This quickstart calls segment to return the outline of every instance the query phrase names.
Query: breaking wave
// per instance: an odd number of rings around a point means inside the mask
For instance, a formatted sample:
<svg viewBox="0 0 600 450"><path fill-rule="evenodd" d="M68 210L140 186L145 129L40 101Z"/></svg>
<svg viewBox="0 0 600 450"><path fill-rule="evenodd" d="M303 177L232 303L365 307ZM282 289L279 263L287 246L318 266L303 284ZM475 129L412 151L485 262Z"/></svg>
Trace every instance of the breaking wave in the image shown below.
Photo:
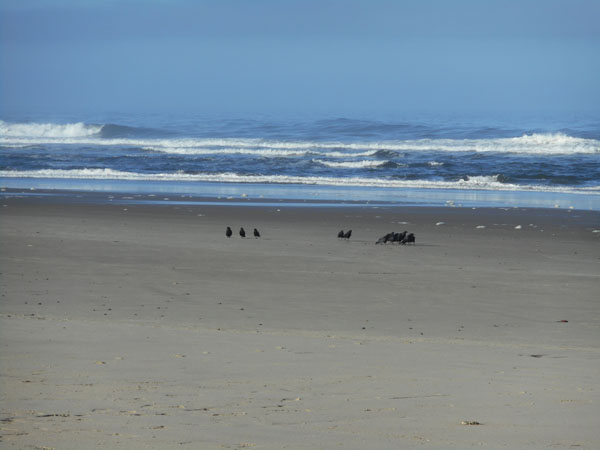
<svg viewBox="0 0 600 450"><path fill-rule="evenodd" d="M140 127L134 127L109 123L97 125L80 122L63 124L27 122L23 123L10 123L0 120L0 137L9 140L13 138L22 140L26 143L30 141L35 144L50 143L62 143L71 144L98 142L85 139L91 137L101 139L127 138L135 141L135 137L150 137L158 135L170 134L163 131L150 128Z"/></svg>
<svg viewBox="0 0 600 450"><path fill-rule="evenodd" d="M333 162L335 161L327 161L316 159L311 160L316 163L321 164L328 167L337 168L374 168L384 166L390 162L388 161L375 161L371 160L351 161Z"/></svg>
<svg viewBox="0 0 600 450"><path fill-rule="evenodd" d="M535 191L573 193L600 193L600 185L576 188L534 185L519 185L502 182L502 175L464 177L455 181L413 180L382 178L346 177L293 176L279 175L243 175L229 172L219 173L155 173L147 174L107 169L84 169L64 170L44 169L31 171L12 171L8 170L0 171L0 177L13 178L97 179L104 180L163 181L203 182L240 183L291 184L395 188L448 189L458 189L520 191Z"/></svg>
<svg viewBox="0 0 600 450"><path fill-rule="evenodd" d="M219 153L262 153L266 156L324 155L339 158L374 156L390 159L406 152L451 152L504 153L542 155L600 154L600 141L595 139L575 137L560 133L541 133L525 134L519 137L509 137L478 139L421 139L336 142L332 141L296 140L285 140L254 138L212 138L170 137L170 133L149 128L142 128L111 124L94 125L80 122L64 124L40 123L10 123L0 120L0 145L7 147L19 147L48 144L111 146L124 146L138 148L149 151L185 155Z"/></svg>
<svg viewBox="0 0 600 450"><path fill-rule="evenodd" d="M41 123L17 123L11 124L4 121L0 120L0 135L3 139L18 138L16 139L27 138L36 138L40 139L46 138L53 139L86 137L96 135L101 131L103 125L89 125L81 122L65 124Z"/></svg>

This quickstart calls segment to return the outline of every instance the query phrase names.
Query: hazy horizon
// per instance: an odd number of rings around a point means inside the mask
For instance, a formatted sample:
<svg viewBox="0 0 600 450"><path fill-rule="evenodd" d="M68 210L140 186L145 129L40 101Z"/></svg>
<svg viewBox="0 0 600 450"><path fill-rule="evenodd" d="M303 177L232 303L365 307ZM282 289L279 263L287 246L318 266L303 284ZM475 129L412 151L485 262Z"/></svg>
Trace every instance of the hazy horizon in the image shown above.
<svg viewBox="0 0 600 450"><path fill-rule="evenodd" d="M117 2L54 0L17 1L0 0L0 113L23 112L57 113L150 112L305 114L348 116L437 113L446 114L598 114L600 110L600 26L600 2L544 0L479 2L475 1L301 1L155 1L125 0Z"/></svg>

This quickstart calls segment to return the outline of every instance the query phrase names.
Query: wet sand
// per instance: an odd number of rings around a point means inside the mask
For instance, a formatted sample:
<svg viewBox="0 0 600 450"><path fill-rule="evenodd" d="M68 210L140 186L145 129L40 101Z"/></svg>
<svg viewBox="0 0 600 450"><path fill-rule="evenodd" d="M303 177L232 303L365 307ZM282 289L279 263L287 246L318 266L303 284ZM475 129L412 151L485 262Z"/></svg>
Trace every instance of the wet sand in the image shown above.
<svg viewBox="0 0 600 450"><path fill-rule="evenodd" d="M297 208L286 206L149 205L86 201L85 195L77 200L5 197L1 211L0 402L1 448L159 448L295 448L415 448L462 449L473 446L488 448L600 448L600 380L600 213L579 210L387 207L372 206ZM415 232L417 245L374 245L377 238L393 230ZM263 237L241 239L236 232L242 225L250 237L255 226ZM339 229L353 229L350 241L336 239ZM226 225L235 231L231 240L225 237Z"/></svg>

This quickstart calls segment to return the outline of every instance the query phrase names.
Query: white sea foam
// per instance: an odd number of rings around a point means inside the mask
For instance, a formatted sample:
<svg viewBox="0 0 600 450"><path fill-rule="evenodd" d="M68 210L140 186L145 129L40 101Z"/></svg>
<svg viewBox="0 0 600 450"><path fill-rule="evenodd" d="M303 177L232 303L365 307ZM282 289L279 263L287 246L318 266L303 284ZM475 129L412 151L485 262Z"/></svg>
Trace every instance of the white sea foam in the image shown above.
<svg viewBox="0 0 600 450"><path fill-rule="evenodd" d="M145 150L171 154L194 155L218 155L239 154L254 155L264 157L288 157L312 155L342 158L355 157L366 157L375 155L377 150L362 152L351 151L351 152L330 151L315 144L307 143L282 143L252 140L241 141L239 140L187 139L185 140L162 140L151 143L139 141L137 145L148 144L141 147Z"/></svg>
<svg viewBox="0 0 600 450"><path fill-rule="evenodd" d="M275 145L271 145L263 143L257 143L252 146L247 142L230 142L221 140L217 145L213 140L205 141L197 140L193 141L184 142L179 146L170 142L162 142L161 145L154 145L144 146L143 149L149 151L172 154L191 155L231 155L236 154L249 155L253 155L261 157L299 157L311 155L318 156L325 156L333 158L341 158L373 156L377 151L359 152L319 151L316 146L283 146L279 148Z"/></svg>
<svg viewBox="0 0 600 450"><path fill-rule="evenodd" d="M241 175L233 173L199 174L189 174L180 172L148 174L121 171L110 169L89 169L60 170L48 169L32 171L0 171L0 177L11 178L44 178L77 179L122 180L147 181L174 181L219 182L285 184L296 184L393 188L453 189L501 190L506 191L537 191L588 194L600 194L600 185L582 188L552 187L535 185L523 186L499 182L497 176L485 176L467 177L458 181L403 180L383 178L347 177L285 176L281 175Z"/></svg>
<svg viewBox="0 0 600 450"><path fill-rule="evenodd" d="M85 137L97 134L101 131L103 125L93 125L85 124L80 122L76 123L63 124L41 123L21 123L11 124L4 121L0 120L0 135L4 138L49 138L53 139Z"/></svg>
<svg viewBox="0 0 600 450"><path fill-rule="evenodd" d="M83 145L109 147L113 146L134 147L149 151L172 154L191 155L215 155L240 154L255 155L263 157L288 157L312 155L317 155L331 157L359 157L372 156L379 150L375 149L361 152L351 151L330 151L329 148L341 148L343 144L320 144L309 142L288 142L266 141L255 139L143 139L115 138L107 139L89 136L85 137L49 136L28 137L4 135L0 129L0 145L13 148L21 148L36 145L52 144L75 145Z"/></svg>
<svg viewBox="0 0 600 450"><path fill-rule="evenodd" d="M237 154L246 155L253 155L259 157L285 157L304 156L309 152L303 151L299 151L280 149L256 149L245 147L234 148L232 147L226 148L224 147L214 148L198 146L181 147L163 146L146 146L142 149L150 151L170 154L189 155L233 155Z"/></svg>
<svg viewBox="0 0 600 450"><path fill-rule="evenodd" d="M319 146L324 149L342 147L349 150L359 150L363 151L370 150L374 152L383 151L403 152L412 151L466 152L474 152L485 153L489 152L508 153L541 154L573 154L580 153L595 154L600 153L600 141L593 139L577 138L558 133L553 134L535 134L512 138L474 139L429 139L341 144L342 143L324 143Z"/></svg>
<svg viewBox="0 0 600 450"><path fill-rule="evenodd" d="M600 154L600 140L579 138L559 133L534 134L510 138L476 139L427 139L396 141L360 142L345 143L341 142L287 141L241 138L182 138L160 139L116 138L103 138L99 135L103 125L92 125L81 123L64 124L24 123L10 124L0 120L0 145L11 147L48 144L115 146L126 146L142 148L151 151L178 154L203 154L224 152L235 153L252 152L269 156L292 156L306 154L311 154L343 158L372 156L379 151L402 152L434 151L443 152L487 152L537 154Z"/></svg>
<svg viewBox="0 0 600 450"><path fill-rule="evenodd" d="M329 167L336 168L372 168L379 167L387 163L389 161L375 161L371 160L351 161L333 162L335 161L326 161L317 159L313 159L312 161Z"/></svg>

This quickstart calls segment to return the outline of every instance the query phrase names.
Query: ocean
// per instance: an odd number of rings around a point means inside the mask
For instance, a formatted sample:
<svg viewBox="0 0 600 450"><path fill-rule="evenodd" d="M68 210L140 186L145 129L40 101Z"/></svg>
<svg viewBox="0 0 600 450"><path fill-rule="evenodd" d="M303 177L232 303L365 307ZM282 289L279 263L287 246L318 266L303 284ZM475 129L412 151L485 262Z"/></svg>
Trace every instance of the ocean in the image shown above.
<svg viewBox="0 0 600 450"><path fill-rule="evenodd" d="M241 201L291 199L307 201L404 203L417 205L551 207L600 210L600 120L593 117L544 118L428 116L372 118L249 115L106 114L53 116L17 115L0 118L0 183L3 188L17 188L156 193L174 195L236 199Z"/></svg>

